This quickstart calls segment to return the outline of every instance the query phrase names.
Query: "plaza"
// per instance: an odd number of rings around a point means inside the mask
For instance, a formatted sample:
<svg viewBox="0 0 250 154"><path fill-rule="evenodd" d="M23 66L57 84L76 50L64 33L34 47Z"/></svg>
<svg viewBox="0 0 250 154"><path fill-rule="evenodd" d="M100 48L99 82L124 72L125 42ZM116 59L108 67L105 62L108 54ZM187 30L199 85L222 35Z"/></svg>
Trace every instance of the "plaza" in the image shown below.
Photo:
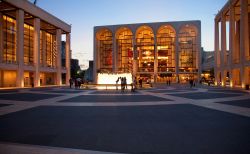
<svg viewBox="0 0 250 154"><path fill-rule="evenodd" d="M203 86L198 85L195 87L191 88L186 84L173 84L169 86L160 83L152 88L145 88L132 93L128 90L122 93L118 90L74 89L64 87L6 90L2 90L0 94L0 145L1 153L91 153L99 154L108 153L170 153L174 154L183 153L219 153L223 154L248 153L250 150L249 128L250 130L250 98L249 91Z"/></svg>

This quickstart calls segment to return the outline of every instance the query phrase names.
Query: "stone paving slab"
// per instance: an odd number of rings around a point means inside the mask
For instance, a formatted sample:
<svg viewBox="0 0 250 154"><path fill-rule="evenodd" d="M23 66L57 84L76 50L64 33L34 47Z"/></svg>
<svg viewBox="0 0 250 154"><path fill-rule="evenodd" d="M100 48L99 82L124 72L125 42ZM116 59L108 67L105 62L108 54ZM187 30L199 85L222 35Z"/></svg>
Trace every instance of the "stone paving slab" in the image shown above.
<svg viewBox="0 0 250 154"><path fill-rule="evenodd" d="M131 90L127 90L123 92L120 91L122 90L97 90L99 91L94 91L90 93L93 94L138 94L139 92L140 91L131 92Z"/></svg>
<svg viewBox="0 0 250 154"><path fill-rule="evenodd" d="M153 101L171 101L168 99L162 98L154 96L146 95L79 95L81 96L72 97L74 98L66 99L59 102L136 102Z"/></svg>
<svg viewBox="0 0 250 154"><path fill-rule="evenodd" d="M0 94L3 93L16 93L20 90L13 89L15 90L0 90Z"/></svg>
<svg viewBox="0 0 250 154"><path fill-rule="evenodd" d="M243 94L230 94L220 93L204 92L194 92L192 93L173 94L167 94L170 95L181 97L192 99L208 99L221 98L232 97L236 96L240 96Z"/></svg>
<svg viewBox="0 0 250 154"><path fill-rule="evenodd" d="M217 103L230 105L244 107L250 108L250 99L246 99L242 100L230 101L228 101L219 102Z"/></svg>
<svg viewBox="0 0 250 154"><path fill-rule="evenodd" d="M3 107L11 105L12 104L0 104L0 107Z"/></svg>
<svg viewBox="0 0 250 154"><path fill-rule="evenodd" d="M50 91L46 91L46 93L60 93L64 94L65 92L65 94L70 93L80 93L85 91L75 90L48 90Z"/></svg>
<svg viewBox="0 0 250 154"><path fill-rule="evenodd" d="M62 96L63 95L53 94L43 94L27 93L18 93L14 94L10 93L12 94L0 94L0 100L8 100L23 101L34 101L46 99L51 98Z"/></svg>
<svg viewBox="0 0 250 154"><path fill-rule="evenodd" d="M236 90L222 89L218 90L220 89L208 89L209 92L218 92L231 93L237 93L242 94L246 94L249 92Z"/></svg>
<svg viewBox="0 0 250 154"><path fill-rule="evenodd" d="M68 107L42 106L2 116L0 116L0 142L13 142L17 143L59 147L72 148L110 152L133 153L167 153L176 154L183 153L187 154L202 153L217 153L224 154L247 153L250 151L250 118L204 108L192 105L181 105L126 107Z"/></svg>
<svg viewBox="0 0 250 154"><path fill-rule="evenodd" d="M155 91L150 91L148 92L157 93L172 93L181 92L185 92L188 90L153 90Z"/></svg>
<svg viewBox="0 0 250 154"><path fill-rule="evenodd" d="M53 90L53 88L33 88L28 90L32 91L46 91Z"/></svg>

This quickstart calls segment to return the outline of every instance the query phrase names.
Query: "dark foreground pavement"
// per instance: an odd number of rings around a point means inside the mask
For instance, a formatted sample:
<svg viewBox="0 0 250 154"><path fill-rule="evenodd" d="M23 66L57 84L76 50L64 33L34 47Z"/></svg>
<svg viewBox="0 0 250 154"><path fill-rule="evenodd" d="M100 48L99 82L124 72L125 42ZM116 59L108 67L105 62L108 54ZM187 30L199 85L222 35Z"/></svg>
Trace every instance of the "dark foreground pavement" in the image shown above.
<svg viewBox="0 0 250 154"><path fill-rule="evenodd" d="M129 153L140 153L147 154L152 153L177 154L249 154L250 150L250 118L204 108L188 104L180 105L145 106L103 107L86 107L42 106L5 115L0 117L0 142L9 142L51 146L103 151Z"/></svg>

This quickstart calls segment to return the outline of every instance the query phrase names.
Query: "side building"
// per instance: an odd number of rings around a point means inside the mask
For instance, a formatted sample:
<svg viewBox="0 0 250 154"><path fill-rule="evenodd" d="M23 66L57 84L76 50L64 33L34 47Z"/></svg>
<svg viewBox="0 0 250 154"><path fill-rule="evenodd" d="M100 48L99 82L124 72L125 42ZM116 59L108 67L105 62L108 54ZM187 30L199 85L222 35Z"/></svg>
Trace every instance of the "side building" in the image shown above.
<svg viewBox="0 0 250 154"><path fill-rule="evenodd" d="M1 0L0 3L0 87L18 87L18 88L34 86L35 87L51 85L62 85L62 76L65 76L67 85L70 77L70 40L71 26L26 0ZM61 45L62 35L66 35L65 58L65 67L62 67L61 60Z"/></svg>
<svg viewBox="0 0 250 154"><path fill-rule="evenodd" d="M249 48L250 40L250 33L249 29L250 25L250 0L229 0L219 12L215 18L215 84L218 85L224 86L239 87L249 89L250 79L250 52Z"/></svg>
<svg viewBox="0 0 250 154"><path fill-rule="evenodd" d="M94 67L93 72L94 82L97 82L97 73L131 73L134 77L146 79L150 78L155 80L153 82L166 82L166 80L170 80L173 82L187 82L190 78L200 80L201 68L201 22L196 20L194 21L162 22L154 23L127 24L121 25L98 26L94 27Z"/></svg>

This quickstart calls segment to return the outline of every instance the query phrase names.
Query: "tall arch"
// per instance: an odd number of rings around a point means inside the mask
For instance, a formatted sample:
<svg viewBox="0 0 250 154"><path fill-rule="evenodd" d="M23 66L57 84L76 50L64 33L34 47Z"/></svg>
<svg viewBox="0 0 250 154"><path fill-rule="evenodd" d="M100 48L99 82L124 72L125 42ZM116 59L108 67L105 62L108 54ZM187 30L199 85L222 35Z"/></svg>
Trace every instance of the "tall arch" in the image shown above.
<svg viewBox="0 0 250 154"><path fill-rule="evenodd" d="M96 39L97 43L96 44L96 48L98 52L99 70L99 72L112 72L112 65L113 53L112 55L113 49L113 38L112 33L109 29L105 28L100 30L96 33Z"/></svg>
<svg viewBox="0 0 250 154"><path fill-rule="evenodd" d="M196 26L187 24L181 27L178 34L179 52L179 61L178 59L179 65L179 71L182 73L187 73L182 75L182 78L189 79L189 78L196 79L199 77L197 76L198 70L198 46L197 42L198 36L198 31Z"/></svg>
<svg viewBox="0 0 250 154"><path fill-rule="evenodd" d="M125 72L132 73L133 69L133 36L132 32L129 28L125 27L120 27L116 32L117 52L118 51L117 55L118 65L118 71L121 72Z"/></svg>
<svg viewBox="0 0 250 154"><path fill-rule="evenodd" d="M136 45L138 64L138 72L143 74L144 73L153 73L154 71L154 59L155 55L154 48L154 34L152 28L148 26L144 25L138 28L136 32Z"/></svg>
<svg viewBox="0 0 250 154"><path fill-rule="evenodd" d="M175 42L176 34L175 30L172 26L168 25L162 25L157 31L157 53L158 71L158 81L162 81L165 82L165 80L171 76L172 78L172 73L175 72L175 52L176 54L175 46Z"/></svg>

